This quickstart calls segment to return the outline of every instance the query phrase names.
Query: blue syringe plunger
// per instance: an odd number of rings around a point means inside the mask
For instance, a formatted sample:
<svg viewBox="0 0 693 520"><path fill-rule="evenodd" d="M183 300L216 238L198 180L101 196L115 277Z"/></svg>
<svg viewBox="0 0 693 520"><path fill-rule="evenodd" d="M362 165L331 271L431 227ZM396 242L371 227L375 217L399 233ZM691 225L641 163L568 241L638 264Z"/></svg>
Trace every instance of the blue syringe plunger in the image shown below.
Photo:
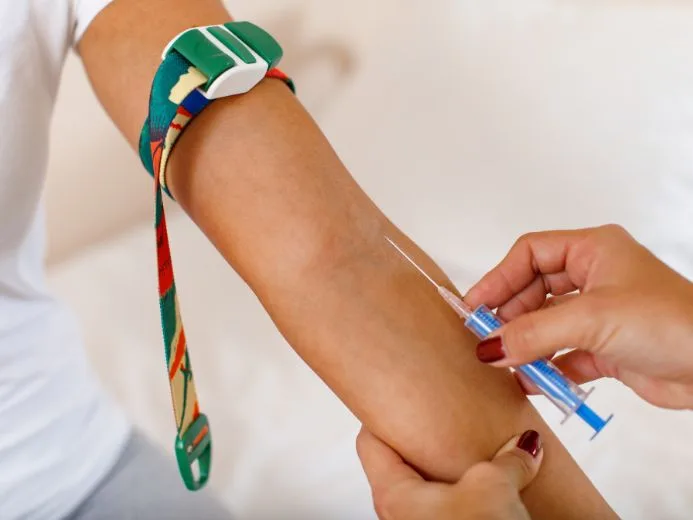
<svg viewBox="0 0 693 520"><path fill-rule="evenodd" d="M594 433L590 440L594 439L605 426L610 422L614 415L612 414L604 420L587 405L584 403L576 409L575 413L585 421L594 431Z"/></svg>

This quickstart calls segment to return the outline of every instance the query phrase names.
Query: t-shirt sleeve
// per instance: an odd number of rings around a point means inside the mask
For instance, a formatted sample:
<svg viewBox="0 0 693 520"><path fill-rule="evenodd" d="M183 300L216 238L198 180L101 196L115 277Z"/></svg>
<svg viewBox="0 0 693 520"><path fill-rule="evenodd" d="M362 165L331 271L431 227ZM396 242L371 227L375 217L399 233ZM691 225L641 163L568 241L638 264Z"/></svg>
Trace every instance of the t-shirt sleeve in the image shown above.
<svg viewBox="0 0 693 520"><path fill-rule="evenodd" d="M99 12L113 0L70 0L72 4L73 22L73 36L72 40L74 46L77 44L90 24Z"/></svg>

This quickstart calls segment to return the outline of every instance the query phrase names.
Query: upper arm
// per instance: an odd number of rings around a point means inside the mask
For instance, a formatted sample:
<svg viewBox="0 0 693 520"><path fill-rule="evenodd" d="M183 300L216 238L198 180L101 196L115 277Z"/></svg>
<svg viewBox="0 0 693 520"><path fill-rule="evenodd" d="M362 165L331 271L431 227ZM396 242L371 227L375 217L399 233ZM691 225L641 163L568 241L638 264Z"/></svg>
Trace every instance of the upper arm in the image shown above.
<svg viewBox="0 0 693 520"><path fill-rule="evenodd" d="M73 0L76 19L75 37L80 38L76 46L97 96L111 118L134 148L136 147L141 127L146 117L151 82L159 64L162 50L174 36L189 27L229 22L230 17L221 0Z"/></svg>
<svg viewBox="0 0 693 520"><path fill-rule="evenodd" d="M86 30L90 25L96 16L109 4L114 0L69 0L72 21L71 36L73 44L76 45L82 38Z"/></svg>

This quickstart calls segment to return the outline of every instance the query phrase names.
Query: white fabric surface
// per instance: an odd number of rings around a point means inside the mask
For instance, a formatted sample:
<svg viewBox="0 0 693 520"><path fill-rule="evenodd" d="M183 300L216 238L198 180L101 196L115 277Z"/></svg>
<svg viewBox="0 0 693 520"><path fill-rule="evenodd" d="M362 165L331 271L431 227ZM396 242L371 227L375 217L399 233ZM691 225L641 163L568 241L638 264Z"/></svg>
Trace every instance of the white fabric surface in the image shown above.
<svg viewBox="0 0 693 520"><path fill-rule="evenodd" d="M317 118L356 177L388 215L434 256L463 289L502 256L518 234L531 230L619 222L688 277L693 275L693 103L693 2L441 0L434 9L428 4L365 0L336 8L332 2L306 2L303 31L338 35L344 43L358 26L360 39L351 46L358 58L356 72ZM274 517L331 518L372 518L367 488L353 450L356 422L286 346L252 296L193 227L180 215L171 219L173 251L185 320L202 403L212 419L216 444L214 485L242 518ZM153 231L144 226L82 254L53 270L51 281L83 318L90 354L104 378L138 423L169 448L172 438L166 382L163 372L154 275ZM559 428L555 411L541 401L540 409L615 509L627 519L685 519L693 508L693 484L688 476L693 465L693 413L661 411L643 404L616 383L601 383L592 400L596 410L616 413L616 418L594 442L576 419Z"/></svg>
<svg viewBox="0 0 693 520"><path fill-rule="evenodd" d="M184 215L176 212L170 220L173 252L183 310L202 407L212 421L214 440L213 486L241 520L259 518L301 518L362 519L375 518L370 507L370 495L353 447L359 424L285 343L250 292ZM169 397L163 362L153 266L153 230L146 225L82 255L51 273L52 284L84 319L90 354L107 386L125 406L137 424L169 450L173 439ZM693 461L690 439L693 435L693 413L663 411L645 405L616 383L600 383L591 401L596 410L616 412L615 420L591 443L587 429L575 418L560 427L556 410L537 399L541 411L612 506L626 519L686 519L693 505L689 474Z"/></svg>

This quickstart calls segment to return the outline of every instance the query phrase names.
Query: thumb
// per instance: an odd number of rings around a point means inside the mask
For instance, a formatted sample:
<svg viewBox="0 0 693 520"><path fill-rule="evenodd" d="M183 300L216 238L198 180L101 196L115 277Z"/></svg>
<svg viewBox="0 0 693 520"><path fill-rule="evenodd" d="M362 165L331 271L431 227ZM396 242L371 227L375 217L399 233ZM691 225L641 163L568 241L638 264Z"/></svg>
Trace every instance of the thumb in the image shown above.
<svg viewBox="0 0 693 520"><path fill-rule="evenodd" d="M547 307L523 315L504 325L495 336L488 338L478 344L476 354L480 361L502 367L516 366L534 361L540 358L549 357L561 349L572 347L593 352L599 347L597 340L604 328L603 314L596 310L595 299L585 295L579 295L560 305Z"/></svg>
<svg viewBox="0 0 693 520"><path fill-rule="evenodd" d="M543 451L541 439L537 431L529 430L520 435L516 436L509 440L496 454L490 462L483 462L471 467L465 474L457 485L465 487L478 488L486 493L490 490L499 490L490 492L496 496L505 491L511 491L513 495L528 486L537 475L543 459Z"/></svg>
<svg viewBox="0 0 693 520"><path fill-rule="evenodd" d="M423 482L423 478L405 462L399 454L363 427L356 440L357 452L370 485L375 490L387 490L408 481Z"/></svg>

